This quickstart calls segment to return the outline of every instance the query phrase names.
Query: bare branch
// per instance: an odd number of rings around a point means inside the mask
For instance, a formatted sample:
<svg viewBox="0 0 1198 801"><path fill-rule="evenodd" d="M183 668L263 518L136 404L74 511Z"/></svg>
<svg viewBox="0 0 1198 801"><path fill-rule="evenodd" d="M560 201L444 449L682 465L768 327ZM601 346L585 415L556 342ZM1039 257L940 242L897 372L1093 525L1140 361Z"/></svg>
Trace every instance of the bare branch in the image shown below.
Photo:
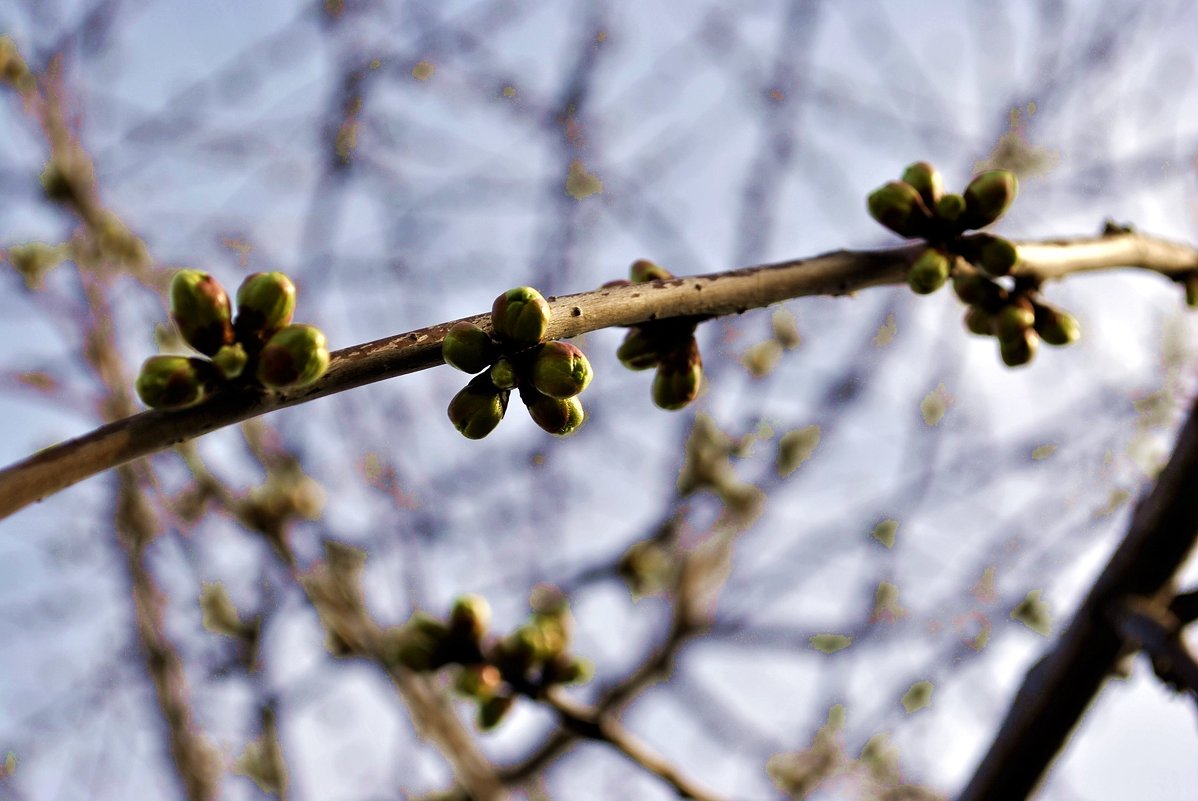
<svg viewBox="0 0 1198 801"><path fill-rule="evenodd" d="M269 393L248 388L220 393L199 406L179 411L149 411L97 429L81 437L50 448L0 471L0 518L99 472L252 417L441 364L440 344L452 321L336 351L326 375L312 385L289 392ZM911 261L925 246L917 244L885 250L864 252L839 251L815 257L713 274L595 290L551 299L554 318L547 335L557 340L601 329L676 317L725 316L803 296L849 294L868 287L901 283ZM1082 271L1136 267L1176 277L1198 270L1198 249L1130 232L1085 239L1018 243L1023 260L1015 274L1047 280ZM489 329L488 315L464 318Z"/></svg>

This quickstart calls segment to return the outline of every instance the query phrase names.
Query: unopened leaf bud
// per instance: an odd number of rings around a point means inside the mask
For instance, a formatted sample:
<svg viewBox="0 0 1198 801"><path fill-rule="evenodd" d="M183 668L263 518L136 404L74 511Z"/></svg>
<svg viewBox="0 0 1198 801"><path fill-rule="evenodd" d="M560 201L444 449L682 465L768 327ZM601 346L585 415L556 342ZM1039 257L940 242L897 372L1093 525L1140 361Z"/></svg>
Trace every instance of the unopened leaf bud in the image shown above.
<svg viewBox="0 0 1198 801"><path fill-rule="evenodd" d="M542 346L536 354L532 367L532 383L543 394L553 398L564 399L573 397L581 393L588 385L592 378L592 370L588 360L580 349L569 343L558 341L551 341Z"/></svg>
<svg viewBox="0 0 1198 801"><path fill-rule="evenodd" d="M680 358L675 354L660 364L655 375L652 387L652 397L655 404L664 410L677 410L683 408L698 397L702 382L702 364L696 343L692 341L684 356Z"/></svg>
<svg viewBox="0 0 1198 801"><path fill-rule="evenodd" d="M977 229L993 223L1007 211L1017 194L1017 181L1015 175L1008 170L999 169L983 172L971 180L964 193L966 208L961 220L966 229Z"/></svg>
<svg viewBox="0 0 1198 801"><path fill-rule="evenodd" d="M562 399L550 397L530 388L522 389L521 396L534 422L545 431L556 436L566 436L577 430L584 422L585 414L581 403L577 397Z"/></svg>
<svg viewBox="0 0 1198 801"><path fill-rule="evenodd" d="M276 331L269 339L259 355L257 378L263 385L273 388L299 387L310 384L320 378L328 367L330 356L325 335L318 327L302 324L291 324Z"/></svg>
<svg viewBox="0 0 1198 801"><path fill-rule="evenodd" d="M146 406L151 408L174 409L187 407L195 404L203 399L205 392L204 374L209 366L202 360L170 355L156 355L148 358L143 364L135 383L135 389L139 397Z"/></svg>
<svg viewBox="0 0 1198 801"><path fill-rule="evenodd" d="M994 335L995 318L992 314L981 307L972 305L967 308L964 318L965 327L972 333L983 336L990 336Z"/></svg>
<svg viewBox="0 0 1198 801"><path fill-rule="evenodd" d="M514 703L514 699L508 695L495 695L479 702L477 721L478 727L482 730L489 730L495 728L503 719Z"/></svg>
<svg viewBox="0 0 1198 801"><path fill-rule="evenodd" d="M967 271L962 271L953 277L953 289L958 298L965 303L982 307L986 309L996 309L1006 300L1007 294L1006 290L997 283L984 275Z"/></svg>
<svg viewBox="0 0 1198 801"><path fill-rule="evenodd" d="M489 334L477 325L467 322L458 322L449 329L442 343L442 355L447 364L466 373L475 374L483 370L495 361L497 350Z"/></svg>
<svg viewBox="0 0 1198 801"><path fill-rule="evenodd" d="M450 614L449 625L452 631L465 634L475 640L479 640L486 634L490 624L491 616L491 608L487 600L483 596L474 594L467 594L458 597L455 601Z"/></svg>
<svg viewBox="0 0 1198 801"><path fill-rule="evenodd" d="M247 353L240 342L236 342L231 345L224 345L212 358L212 362L222 377L226 380L232 380L238 378L242 373L248 361Z"/></svg>
<svg viewBox="0 0 1198 801"><path fill-rule="evenodd" d="M571 655L563 652L556 655L546 663L542 673L542 681L546 684L560 684L583 683L590 680L594 671L592 663L588 660Z"/></svg>
<svg viewBox="0 0 1198 801"><path fill-rule="evenodd" d="M1053 346L1064 346L1076 341L1080 336L1080 327L1075 317L1064 311L1044 304L1036 303L1034 307L1035 317L1034 328L1044 342Z"/></svg>
<svg viewBox="0 0 1198 801"><path fill-rule="evenodd" d="M1002 308L996 315L994 328L995 334L1000 340L1014 340L1022 337L1025 332L1033 327L1035 320L1035 315L1030 303L1026 298L1020 297Z"/></svg>
<svg viewBox="0 0 1198 801"><path fill-rule="evenodd" d="M951 271L951 262L947 254L937 248L927 248L920 255L908 271L907 280L912 290L919 294L929 294L936 291L944 285L948 279Z"/></svg>
<svg viewBox="0 0 1198 801"><path fill-rule="evenodd" d="M231 318L231 304L225 289L213 276L206 272L192 269L179 270L173 277L170 286L171 317L184 340L197 351L209 356L214 355L220 348L233 342L234 334Z"/></svg>
<svg viewBox="0 0 1198 801"><path fill-rule="evenodd" d="M930 215L917 190L909 184L899 181L886 183L869 195L868 202L869 213L875 220L901 236L911 238L924 236L929 232Z"/></svg>
<svg viewBox="0 0 1198 801"><path fill-rule="evenodd" d="M1000 354L1003 361L1007 366L1014 367L1024 365L1030 362L1038 349L1040 338L1033 329L1029 328L1023 331L1021 335L1010 339L999 339Z"/></svg>
<svg viewBox="0 0 1198 801"><path fill-rule="evenodd" d="M519 375L515 366L510 359L504 357L497 360L491 367L489 374L492 383L499 389L509 391L516 388L519 382Z"/></svg>
<svg viewBox="0 0 1198 801"><path fill-rule="evenodd" d="M247 341L251 338L265 339L275 331L291 323L296 303L296 287L286 274L277 272L258 272L246 277L236 293L237 315L234 324L235 333L240 340Z"/></svg>
<svg viewBox="0 0 1198 801"><path fill-rule="evenodd" d="M962 253L980 269L989 275L997 277L1008 275L1019 261L1018 249L1013 243L1004 238L988 234L977 234L965 239L962 243Z"/></svg>
<svg viewBox="0 0 1198 801"><path fill-rule="evenodd" d="M633 327L626 335L616 354L618 358L624 366L632 370L644 370L657 366L660 358L658 348L660 343L653 337L645 334L642 329Z"/></svg>
<svg viewBox="0 0 1198 801"><path fill-rule="evenodd" d="M492 325L496 335L500 338L521 346L535 345L544 339L551 319L551 311L547 301L537 290L529 287L519 287L509 290L496 298L492 308Z"/></svg>
<svg viewBox="0 0 1198 801"><path fill-rule="evenodd" d="M644 283L656 280L666 280L674 277L673 274L651 261L646 259L640 259L633 262L630 268L630 276L633 283Z"/></svg>
<svg viewBox="0 0 1198 801"><path fill-rule="evenodd" d="M459 433L470 439L480 439L492 432L502 419L506 410L509 394L506 390L501 390L492 383L488 375L484 374L475 378L452 399L448 408L449 419Z"/></svg>
<svg viewBox="0 0 1198 801"><path fill-rule="evenodd" d="M938 199L935 206L935 216L944 222L955 226L966 211L966 203L964 197L959 194L945 194Z"/></svg>
<svg viewBox="0 0 1198 801"><path fill-rule="evenodd" d="M932 165L924 160L908 165L903 174L901 180L915 188L929 209L933 209L943 193L943 180L939 171Z"/></svg>

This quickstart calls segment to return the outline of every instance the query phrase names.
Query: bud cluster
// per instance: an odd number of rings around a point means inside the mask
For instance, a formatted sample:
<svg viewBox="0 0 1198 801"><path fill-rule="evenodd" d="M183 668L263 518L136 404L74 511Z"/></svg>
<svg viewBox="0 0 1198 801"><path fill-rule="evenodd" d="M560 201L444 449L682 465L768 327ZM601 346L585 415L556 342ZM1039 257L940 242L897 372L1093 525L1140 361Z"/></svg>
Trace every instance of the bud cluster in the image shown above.
<svg viewBox="0 0 1198 801"><path fill-rule="evenodd" d="M681 318L648 322L631 328L616 354L624 366L632 370L657 369L651 390L654 404L665 410L679 410L697 398L702 384L702 357L694 334L699 320ZM674 278L670 272L648 260L639 259L630 266L630 280L618 280L610 282L604 286L618 286Z"/></svg>
<svg viewBox="0 0 1198 801"><path fill-rule="evenodd" d="M1041 340L1051 345L1066 345L1078 339L1079 329L1076 318L1039 300L1037 287L1023 279L1008 279L1019 260L1018 248L1007 239L987 233L965 233L994 223L1010 207L1018 190L1015 176L1007 170L989 170L974 177L961 195L944 194L941 174L928 162L918 162L906 167L901 180L884 185L869 196L868 207L874 219L904 237L924 239L928 245L912 263L907 276L910 288L920 294L931 294L951 279L957 295L968 306L964 321L969 332L997 337L1002 360L1010 367L1026 364L1033 358Z"/></svg>
<svg viewBox="0 0 1198 801"><path fill-rule="evenodd" d="M236 382L249 383L251 378L262 386L277 389L305 386L316 380L326 371L330 357L324 333L314 326L291 323L297 290L289 278L282 272L254 273L245 279L236 293L237 315L233 317L232 304L224 287L208 272L185 268L174 275L169 288L171 318L183 341L208 359L167 355L151 356L143 365L136 382L137 394L151 408L182 408L199 402L214 388Z"/></svg>
<svg viewBox="0 0 1198 801"><path fill-rule="evenodd" d="M416 672L431 672L447 666L455 666L457 670L453 685L456 692L477 703L477 721L480 729L492 729L503 719L519 694L536 699L550 686L585 681L590 678L591 668L588 662L573 655L568 651L572 624L568 604L559 592L540 587L534 590L531 602L532 614L511 632L501 636L489 632L491 612L486 599L477 595L463 595L456 599L447 618L442 620L418 611L403 625L390 631L387 638L388 657L396 663Z"/></svg>
<svg viewBox="0 0 1198 801"><path fill-rule="evenodd" d="M544 341L552 315L548 302L534 288L518 287L501 294L494 302L491 315L492 334L472 323L461 321L451 327L441 344L445 363L464 372L477 374L449 403L448 416L456 429L469 439L481 439L495 429L505 414L511 390L517 390L535 423L549 433L560 436L572 433L582 424L585 415L578 396L592 379L592 369L585 355L574 345L559 341Z"/></svg>
<svg viewBox="0 0 1198 801"><path fill-rule="evenodd" d="M953 280L954 292L968 306L963 320L966 328L973 333L998 339L1002 361L1011 368L1029 363L1038 349L1040 342L1055 346L1066 346L1079 338L1080 330L1077 320L1070 314L1043 301L1034 287L1017 284L1010 291L991 278L976 272L957 275Z"/></svg>

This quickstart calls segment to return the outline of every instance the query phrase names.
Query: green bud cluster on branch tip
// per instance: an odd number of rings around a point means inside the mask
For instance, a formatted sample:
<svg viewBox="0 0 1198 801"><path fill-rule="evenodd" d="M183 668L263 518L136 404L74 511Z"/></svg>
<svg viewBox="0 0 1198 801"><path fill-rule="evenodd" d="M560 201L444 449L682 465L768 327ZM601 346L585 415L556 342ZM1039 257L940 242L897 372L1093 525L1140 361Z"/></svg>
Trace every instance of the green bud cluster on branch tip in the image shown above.
<svg viewBox="0 0 1198 801"><path fill-rule="evenodd" d="M209 272L186 268L174 274L169 288L170 316L185 343L211 360L153 356L145 362L135 385L140 399L151 408L180 408L198 403L206 394L224 384L256 382L265 387L276 389L304 386L317 380L327 369L330 357L324 332L314 326L290 323L295 307L296 288L289 278L281 272L256 273L247 277L237 291L237 317L233 318L231 301L223 286ZM191 364L190 373L182 364ZM183 391L184 384L193 389Z"/></svg>
<svg viewBox="0 0 1198 801"><path fill-rule="evenodd" d="M1070 314L1043 301L1034 287L1016 285L1016 289L1008 290L995 280L979 273L957 275L953 280L955 293L967 306L963 321L967 330L978 335L995 337L999 342L1000 356L1006 365L1013 367L1029 363L1035 355L1041 341L1049 345L1062 346L1070 344L1079 338L1080 330L1077 320Z"/></svg>
<svg viewBox="0 0 1198 801"><path fill-rule="evenodd" d="M577 397L591 381L592 369L585 355L574 345L558 341L543 342L552 316L548 303L534 288L518 287L499 295L492 307L492 335L475 324L463 321L452 325L442 343L442 355L447 364L464 372L478 374L449 402L448 415L455 428L467 438L481 439L495 429L505 414L511 390L518 390L534 422L545 431L558 436L568 435L580 427L586 415Z"/></svg>
<svg viewBox="0 0 1198 801"><path fill-rule="evenodd" d="M416 672L432 672L449 666L456 668L451 687L459 695L477 703L477 721L480 729L492 729L501 722L519 695L537 699L551 686L586 681L592 673L590 663L569 652L572 621L564 596L538 588L533 591L531 616L508 633L500 635L490 632L491 608L484 597L471 594L460 596L454 602L446 619L440 620L422 612L415 612L406 623L385 633L384 650L390 662Z"/></svg>
<svg viewBox="0 0 1198 801"><path fill-rule="evenodd" d="M617 352L617 357L626 368L636 371L656 368L651 394L654 403L660 408L667 410L682 409L697 398L702 386L702 360L697 341L694 336L699 320L690 317L644 323L630 328ZM629 281L624 279L608 282L605 287L672 279L673 274L647 259L640 259L631 264Z"/></svg>

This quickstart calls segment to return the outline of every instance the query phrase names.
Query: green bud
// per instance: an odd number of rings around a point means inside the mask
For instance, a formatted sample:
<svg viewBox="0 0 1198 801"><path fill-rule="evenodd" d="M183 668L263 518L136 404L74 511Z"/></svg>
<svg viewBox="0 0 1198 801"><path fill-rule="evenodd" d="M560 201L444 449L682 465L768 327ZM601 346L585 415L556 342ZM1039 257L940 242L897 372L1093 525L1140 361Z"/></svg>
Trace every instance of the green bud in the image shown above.
<svg viewBox="0 0 1198 801"><path fill-rule="evenodd" d="M560 684L583 683L590 680L594 673L593 665L587 660L564 653L559 653L546 663L542 673L542 683L547 684Z"/></svg>
<svg viewBox="0 0 1198 801"><path fill-rule="evenodd" d="M198 352L211 356L234 340L234 333L231 321L231 305L223 286L210 274L199 270L185 269L177 272L172 279L170 286L171 317L184 340Z"/></svg>
<svg viewBox="0 0 1198 801"><path fill-rule="evenodd" d="M533 362L531 380L536 389L543 394L553 398L564 399L573 397L579 394L585 389L592 379L592 370L588 360L581 350L572 344L559 341L551 341L542 346L537 353Z"/></svg>
<svg viewBox="0 0 1198 801"><path fill-rule="evenodd" d="M965 212L966 208L966 202L963 196L958 194L945 194L938 199L935 206L935 215L941 220L947 223L956 224Z"/></svg>
<svg viewBox="0 0 1198 801"><path fill-rule="evenodd" d="M929 232L930 215L917 190L905 182L896 181L887 183L870 194L868 200L869 213L875 220L901 236L912 238L923 236Z"/></svg>
<svg viewBox="0 0 1198 801"><path fill-rule="evenodd" d="M685 350L672 354L659 365L652 386L652 397L655 404L664 410L677 410L683 408L698 397L702 382L702 362L696 342L692 339Z"/></svg>
<svg viewBox="0 0 1198 801"><path fill-rule="evenodd" d="M953 277L953 289L958 298L964 303L980 306L986 309L996 308L1004 302L1007 295L1006 290L989 278L980 274L963 271Z"/></svg>
<svg viewBox="0 0 1198 801"><path fill-rule="evenodd" d="M1000 339L1000 354L1003 361L1007 366L1014 367L1029 363L1037 351L1040 339L1033 329L1029 328L1023 331L1021 335L1010 339Z"/></svg>
<svg viewBox="0 0 1198 801"><path fill-rule="evenodd" d="M179 356L159 355L150 357L144 362L135 383L135 389L139 397L146 406L151 408L174 409L188 407L201 401L205 394L204 372L209 368L202 360Z"/></svg>
<svg viewBox="0 0 1198 801"><path fill-rule="evenodd" d="M994 332L1001 341L1020 339L1028 329L1032 329L1035 321L1035 315L1030 303L1024 298L1018 298L1013 302L1003 307L995 317Z"/></svg>
<svg viewBox="0 0 1198 801"><path fill-rule="evenodd" d="M246 277L236 292L237 314L233 327L239 340L246 341L250 338L265 339L278 329L291 323L296 301L296 287L287 275L281 272L259 272Z"/></svg>
<svg viewBox="0 0 1198 801"><path fill-rule="evenodd" d="M942 251L936 248L927 248L920 255L908 271L907 280L912 290L919 294L929 294L936 291L945 284L949 277L951 270L951 262L948 256Z"/></svg>
<svg viewBox="0 0 1198 801"><path fill-rule="evenodd" d="M494 665L485 664L463 666L458 672L454 680L453 689L461 695L483 701L495 696L502 686L503 681L501 673Z"/></svg>
<svg viewBox="0 0 1198 801"><path fill-rule="evenodd" d="M639 259L632 264L630 270L630 276L633 283L644 283L656 280L666 280L674 277L671 273L650 260L644 259Z"/></svg>
<svg viewBox="0 0 1198 801"><path fill-rule="evenodd" d="M409 623L399 629L390 645L394 661L412 671L421 672L435 670L445 664L442 653L444 640Z"/></svg>
<svg viewBox="0 0 1198 801"><path fill-rule="evenodd" d="M928 208L934 208L943 193L943 180L939 171L928 162L921 161L909 165L903 173L901 180L913 187L917 191Z"/></svg>
<svg viewBox="0 0 1198 801"><path fill-rule="evenodd" d="M626 368L633 370L643 370L655 367L659 363L658 342L654 337L646 335L642 329L633 327L626 335L623 342L617 351L617 357Z"/></svg>
<svg viewBox="0 0 1198 801"><path fill-rule="evenodd" d="M449 329L442 343L442 352L445 362L451 366L466 373L475 374L483 370L495 360L497 350L489 334L477 325L467 322L457 322Z"/></svg>
<svg viewBox="0 0 1198 801"><path fill-rule="evenodd" d="M489 376L493 384L498 388L502 390L508 390L515 389L519 382L519 376L515 366L510 359L504 357L498 359L492 366L489 372Z"/></svg>
<svg viewBox="0 0 1198 801"><path fill-rule="evenodd" d="M967 307L964 319L965 327L972 333L983 336L994 336L995 317L983 308L971 305Z"/></svg>
<svg viewBox="0 0 1198 801"><path fill-rule="evenodd" d="M272 335L260 353L257 369L257 378L265 386L273 388L299 387L312 383L323 375L328 366L330 357L325 336L319 328L303 324L292 324L280 329Z"/></svg>
<svg viewBox="0 0 1198 801"><path fill-rule="evenodd" d="M577 397L562 399L547 396L532 388L521 388L521 396L534 422L545 431L556 436L566 436L577 430L585 420L585 414L581 403Z"/></svg>
<svg viewBox="0 0 1198 801"><path fill-rule="evenodd" d="M239 341L233 344L224 346L212 357L212 362L225 380L232 380L239 377L247 364L248 357L244 348Z"/></svg>
<svg viewBox="0 0 1198 801"><path fill-rule="evenodd" d="M1034 307L1034 327L1036 332L1045 343L1054 346L1064 346L1076 341L1080 336L1080 327L1075 317L1064 311L1044 304L1036 303Z"/></svg>
<svg viewBox="0 0 1198 801"><path fill-rule="evenodd" d="M507 695L495 695L480 702L478 708L477 725L482 730L489 730L495 728L502 720L514 703L514 699Z"/></svg>
<svg viewBox="0 0 1198 801"><path fill-rule="evenodd" d="M449 624L451 631L463 633L477 641L487 634L491 618L491 608L486 598L475 594L468 594L457 597L450 612Z"/></svg>
<svg viewBox="0 0 1198 801"><path fill-rule="evenodd" d="M1017 181L1014 174L1007 170L998 169L984 172L976 176L969 184L964 193L966 208L961 220L966 229L977 229L993 223L1007 211L1017 194Z"/></svg>
<svg viewBox="0 0 1198 801"><path fill-rule="evenodd" d="M551 311L547 302L536 289L528 287L519 287L507 291L496 299L492 308L492 323L494 331L499 338L521 346L530 346L541 342L545 337L551 317Z"/></svg>
<svg viewBox="0 0 1198 801"><path fill-rule="evenodd" d="M1018 248L1007 239L989 234L976 234L962 240L961 247L962 255L984 272L995 277L1007 276L1019 261Z"/></svg>
<svg viewBox="0 0 1198 801"><path fill-rule="evenodd" d="M1186 302L1189 308L1198 308L1198 273L1188 275L1184 281Z"/></svg>
<svg viewBox="0 0 1198 801"><path fill-rule="evenodd" d="M492 432L502 419L507 407L509 393L505 390L500 390L492 384L488 375L483 374L470 381L451 401L448 408L449 419L459 433L470 439L480 439Z"/></svg>

